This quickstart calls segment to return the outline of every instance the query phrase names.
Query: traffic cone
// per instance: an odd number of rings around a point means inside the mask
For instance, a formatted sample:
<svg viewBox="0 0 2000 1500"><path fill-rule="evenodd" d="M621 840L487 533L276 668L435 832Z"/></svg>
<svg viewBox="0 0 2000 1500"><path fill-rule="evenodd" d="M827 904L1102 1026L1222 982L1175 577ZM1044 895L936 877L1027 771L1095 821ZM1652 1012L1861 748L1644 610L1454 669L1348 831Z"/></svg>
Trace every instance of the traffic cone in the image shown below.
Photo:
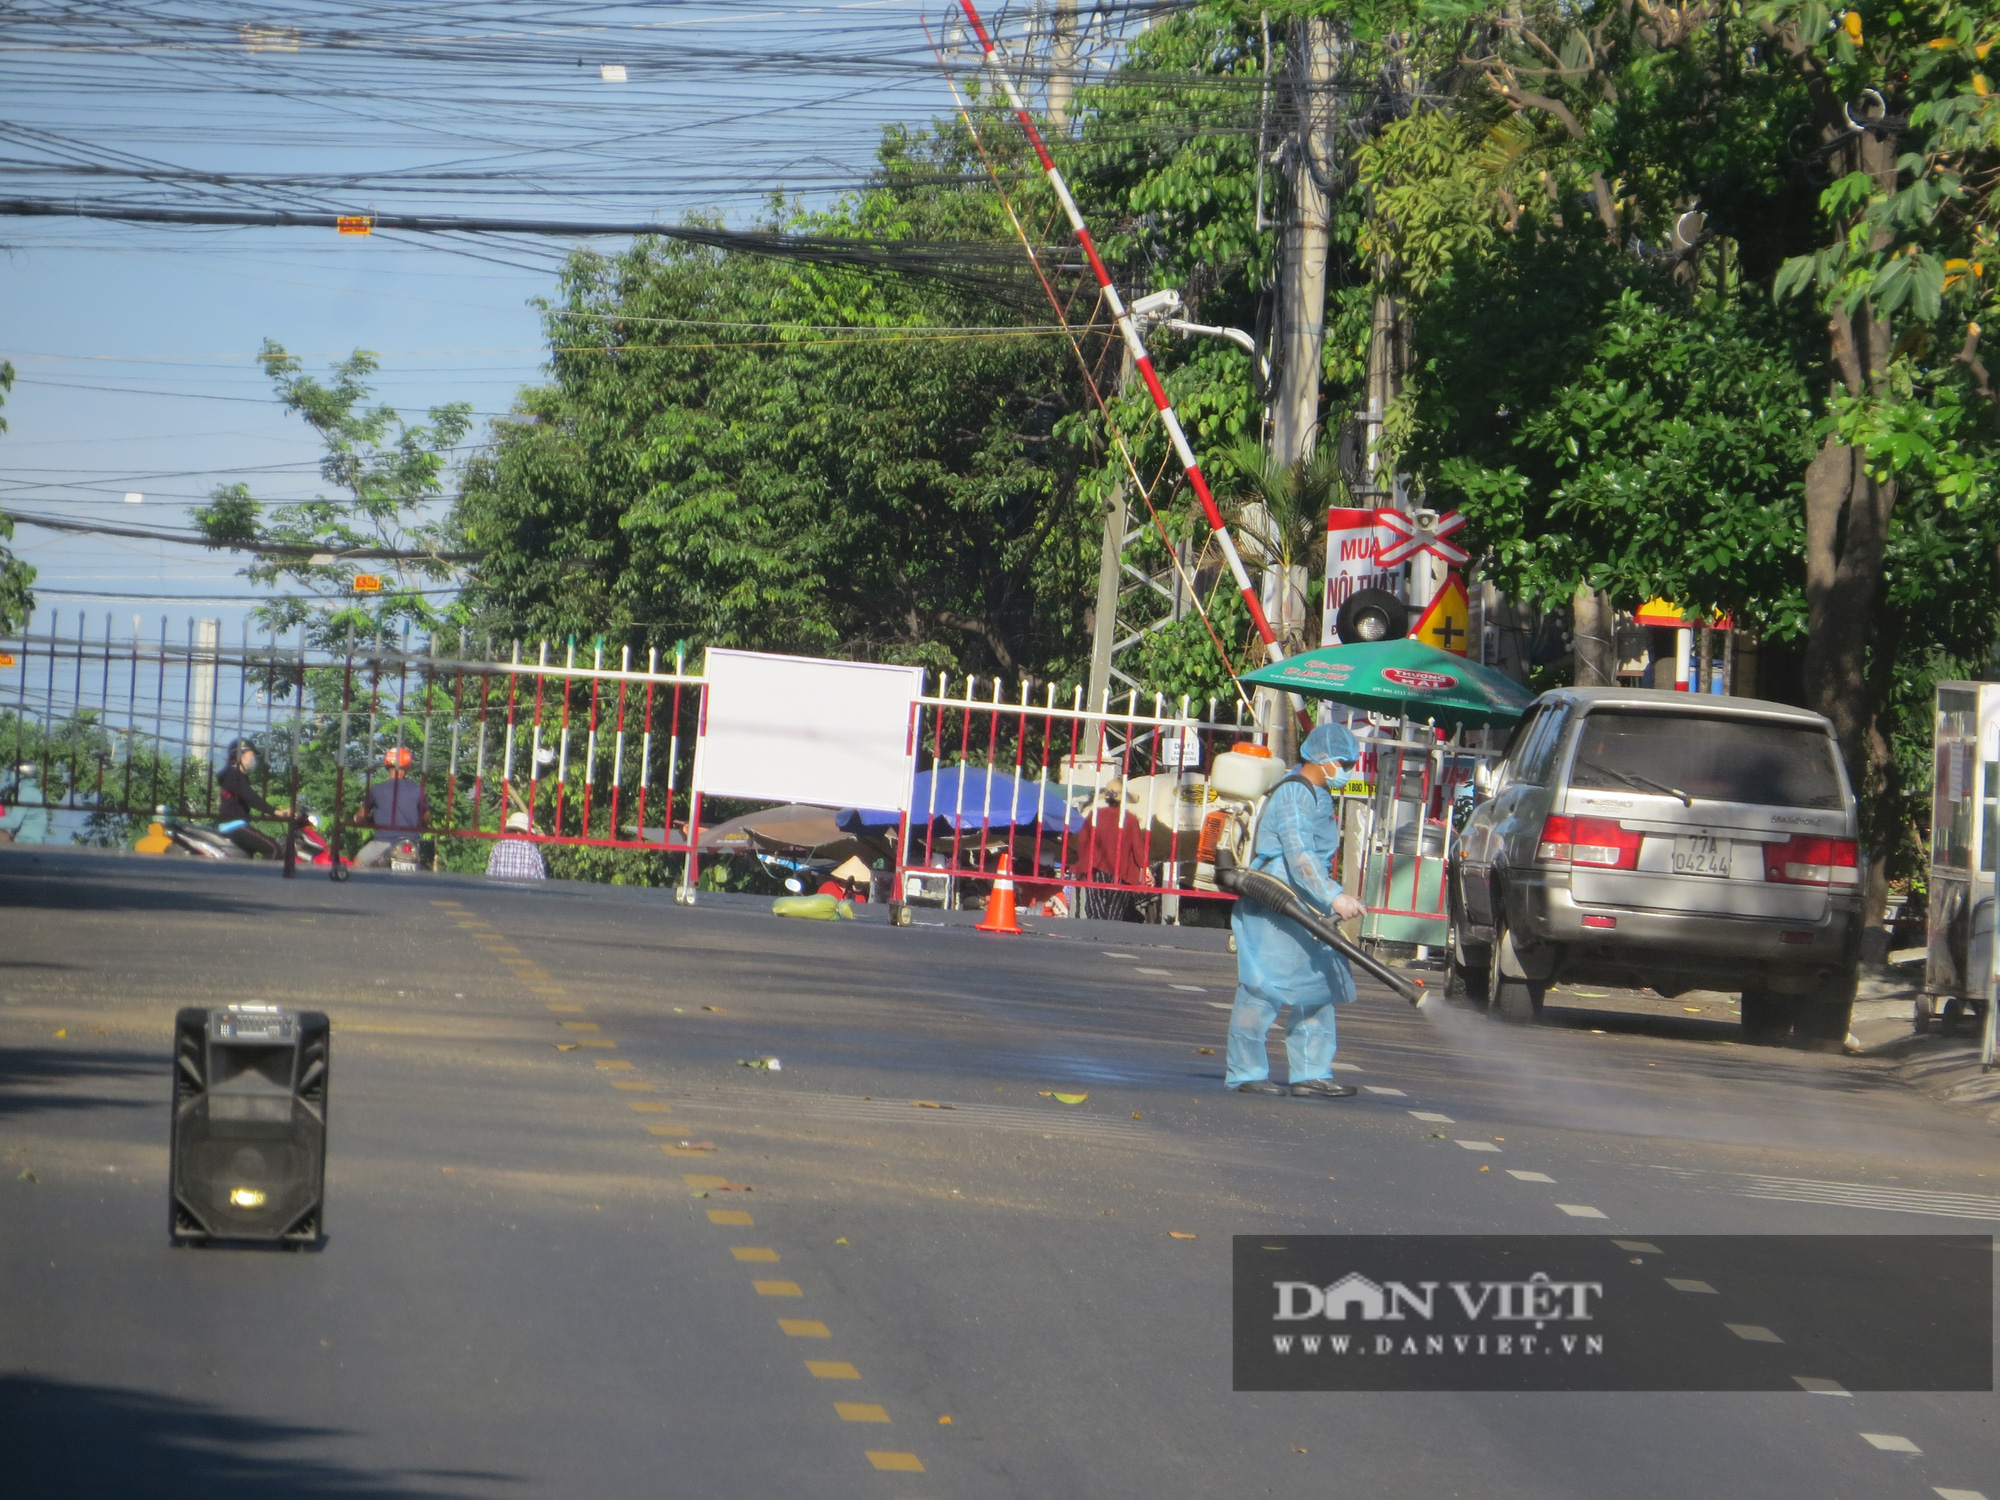
<svg viewBox="0 0 2000 1500"><path fill-rule="evenodd" d="M998 871L989 896L984 920L977 926L977 930L1002 934L1021 935L1023 931L1016 919L1016 902L1014 882L1011 877L1011 863L1009 855L1002 852Z"/></svg>

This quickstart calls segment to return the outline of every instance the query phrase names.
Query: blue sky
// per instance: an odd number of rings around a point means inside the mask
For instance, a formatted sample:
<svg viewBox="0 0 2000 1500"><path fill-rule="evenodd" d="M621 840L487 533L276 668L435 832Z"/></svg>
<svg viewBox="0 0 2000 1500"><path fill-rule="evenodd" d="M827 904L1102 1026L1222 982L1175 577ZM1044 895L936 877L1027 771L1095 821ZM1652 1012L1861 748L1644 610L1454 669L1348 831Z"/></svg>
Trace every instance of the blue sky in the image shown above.
<svg viewBox="0 0 2000 1500"><path fill-rule="evenodd" d="M950 108L913 0L807 7L724 2L555 10L506 0L398 12L311 4L239 6L232 0L183 0L78 29L74 12L28 6L0 19L0 82L11 102L0 135L0 185L6 196L116 198L126 202L501 212L525 217L670 222L693 210L745 224L777 190L821 202L865 177L883 123L926 121ZM461 241L465 255L412 239L341 237L329 231L138 226L65 218L0 219L0 352L18 372L0 442L0 503L24 511L177 528L217 484L242 480L267 502L316 494L319 444L275 403L253 357L267 337L318 369L358 347L380 354L379 395L409 415L453 399L499 415L542 365L535 297L549 293L563 242ZM233 639L245 607L96 594L246 598L240 559L159 542L60 535L21 526L11 546L40 570L37 631L58 615L68 636L87 613L90 637L168 616L177 635L190 615L219 618ZM225 186L159 172L161 166L229 177Z"/></svg>

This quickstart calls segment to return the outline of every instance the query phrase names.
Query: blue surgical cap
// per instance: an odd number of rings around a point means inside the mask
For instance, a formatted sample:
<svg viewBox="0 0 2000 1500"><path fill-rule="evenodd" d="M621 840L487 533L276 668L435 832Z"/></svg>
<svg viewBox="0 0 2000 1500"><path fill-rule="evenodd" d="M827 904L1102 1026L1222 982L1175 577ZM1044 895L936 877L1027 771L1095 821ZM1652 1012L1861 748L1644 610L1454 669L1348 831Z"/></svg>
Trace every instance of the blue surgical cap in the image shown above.
<svg viewBox="0 0 2000 1500"><path fill-rule="evenodd" d="M1308 735L1301 748L1301 757L1304 762L1322 764L1341 762L1352 764L1360 762L1360 751L1355 738L1345 726L1333 722L1316 726Z"/></svg>

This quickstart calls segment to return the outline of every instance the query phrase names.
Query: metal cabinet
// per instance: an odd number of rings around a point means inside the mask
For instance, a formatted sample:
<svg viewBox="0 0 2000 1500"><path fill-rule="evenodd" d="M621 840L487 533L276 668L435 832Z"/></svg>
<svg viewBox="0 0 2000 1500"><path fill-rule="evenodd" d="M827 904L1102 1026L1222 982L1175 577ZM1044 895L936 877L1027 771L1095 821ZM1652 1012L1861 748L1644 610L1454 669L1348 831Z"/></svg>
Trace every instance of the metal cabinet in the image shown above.
<svg viewBox="0 0 2000 1500"><path fill-rule="evenodd" d="M1995 874L2000 862L2000 683L1948 682L1937 685L1934 724L1932 834L1929 874L1928 945L1922 1009L1926 1019L1941 1006L1949 1013L1970 1009L1985 1015L1982 1062L1994 1065L1994 956Z"/></svg>

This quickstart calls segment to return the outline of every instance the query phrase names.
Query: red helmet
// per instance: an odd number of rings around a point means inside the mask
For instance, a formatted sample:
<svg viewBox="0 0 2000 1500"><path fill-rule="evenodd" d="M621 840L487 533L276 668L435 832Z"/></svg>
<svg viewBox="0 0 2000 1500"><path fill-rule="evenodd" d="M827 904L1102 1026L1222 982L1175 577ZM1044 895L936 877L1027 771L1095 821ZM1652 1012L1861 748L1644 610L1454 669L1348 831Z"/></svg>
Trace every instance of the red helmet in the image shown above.
<svg viewBox="0 0 2000 1500"><path fill-rule="evenodd" d="M384 753L383 762L386 766L392 767L409 768L413 762L412 751L406 747L395 747Z"/></svg>

